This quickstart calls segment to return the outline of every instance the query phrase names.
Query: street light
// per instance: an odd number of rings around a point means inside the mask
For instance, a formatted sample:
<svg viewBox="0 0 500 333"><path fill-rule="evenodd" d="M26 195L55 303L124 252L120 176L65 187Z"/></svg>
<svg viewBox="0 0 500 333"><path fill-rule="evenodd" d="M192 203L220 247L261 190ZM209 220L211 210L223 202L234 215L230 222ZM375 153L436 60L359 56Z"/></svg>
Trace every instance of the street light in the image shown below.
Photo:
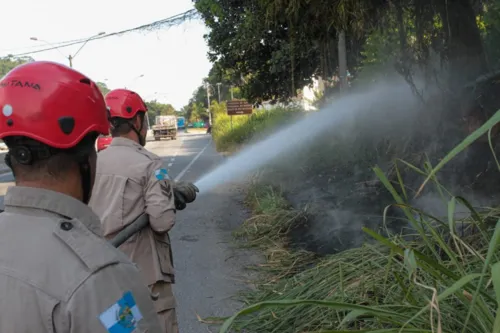
<svg viewBox="0 0 500 333"><path fill-rule="evenodd" d="M49 42L45 41L46 40L41 40L36 37L30 37L30 40L43 42L44 43L52 47L56 48L57 51L65 58L67 58L61 51L57 46L55 46Z"/></svg>
<svg viewBox="0 0 500 333"><path fill-rule="evenodd" d="M142 74L138 76L134 78L134 79L130 81L131 84L135 83L135 81L145 76L143 75L145 74ZM124 88L125 89L127 89L126 85Z"/></svg>
<svg viewBox="0 0 500 333"><path fill-rule="evenodd" d="M71 54L67 57L60 51L59 47L55 46L51 43L45 40L38 39L37 37L30 37L30 40L43 42L44 43L58 50L63 56L69 60L69 66L73 68L73 60L76 56L89 41L99 36L101 36L105 34L105 32L101 32L97 34L90 37L85 40L82 46L78 49L74 55L71 55Z"/></svg>
<svg viewBox="0 0 500 333"><path fill-rule="evenodd" d="M168 97L169 95L169 93L165 92L155 92L151 94L150 94L144 97L147 99L155 99L159 97Z"/></svg>

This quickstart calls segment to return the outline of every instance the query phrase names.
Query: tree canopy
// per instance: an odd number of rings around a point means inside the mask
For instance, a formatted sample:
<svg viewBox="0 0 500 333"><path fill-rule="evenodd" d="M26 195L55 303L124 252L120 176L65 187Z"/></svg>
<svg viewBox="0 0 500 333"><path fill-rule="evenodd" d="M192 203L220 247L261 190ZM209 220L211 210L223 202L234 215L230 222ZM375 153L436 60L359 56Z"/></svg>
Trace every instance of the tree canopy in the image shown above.
<svg viewBox="0 0 500 333"><path fill-rule="evenodd" d="M4 57L0 57L0 77L1 77L5 76L8 72L17 66L28 62L34 61L34 59L30 57L19 57L8 56Z"/></svg>
<svg viewBox="0 0 500 333"><path fill-rule="evenodd" d="M156 100L150 101L145 101L146 105L149 111L147 112L150 124L153 125L155 121L155 117L158 115L176 115L177 113L173 106L170 104L165 104L161 103ZM111 89L103 82L95 82L103 95L106 95Z"/></svg>
<svg viewBox="0 0 500 333"><path fill-rule="evenodd" d="M110 93L110 90L104 82L96 82L96 84L103 95L104 97L109 91Z"/></svg>
<svg viewBox="0 0 500 333"><path fill-rule="evenodd" d="M164 104L154 100L150 101L146 101L145 103L148 108L148 116L150 124L153 125L155 121L155 117L159 115L177 115L177 113L173 106L170 104Z"/></svg>
<svg viewBox="0 0 500 333"><path fill-rule="evenodd" d="M217 83L222 83L221 100L229 99L227 92L230 86L238 87L241 96L255 102L270 100L286 100L299 95L302 87L311 83L312 79L321 77L328 88L325 93L334 93L337 88L334 78L338 75L338 37L340 32L346 33L347 67L357 82L361 82L375 72L397 72L411 84L415 75L423 75L427 81L439 81L439 85L451 88L463 85L498 67L500 52L500 25L500 0L419 0L250 0L193 0L209 31L205 37L209 47L208 56L214 66L205 80L213 87L212 98L217 99ZM206 104L206 93L203 86L196 90L190 102Z"/></svg>

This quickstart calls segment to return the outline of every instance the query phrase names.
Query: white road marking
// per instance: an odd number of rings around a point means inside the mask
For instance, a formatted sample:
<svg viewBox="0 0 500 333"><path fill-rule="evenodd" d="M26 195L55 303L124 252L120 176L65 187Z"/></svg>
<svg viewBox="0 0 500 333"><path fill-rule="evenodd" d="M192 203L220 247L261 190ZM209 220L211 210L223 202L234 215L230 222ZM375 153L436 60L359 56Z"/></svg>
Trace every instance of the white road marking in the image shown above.
<svg viewBox="0 0 500 333"><path fill-rule="evenodd" d="M177 147L177 149L174 153L170 158L170 162L172 163L168 163L167 168L170 168L175 160L175 158L178 154L180 149L181 149L184 142L184 137L182 137L180 141L181 142L179 147ZM164 157L163 160L166 160L170 157Z"/></svg>
<svg viewBox="0 0 500 333"><path fill-rule="evenodd" d="M194 163L208 147L210 144L212 140L211 137L206 145L191 161L175 178L174 181L179 181Z"/></svg>

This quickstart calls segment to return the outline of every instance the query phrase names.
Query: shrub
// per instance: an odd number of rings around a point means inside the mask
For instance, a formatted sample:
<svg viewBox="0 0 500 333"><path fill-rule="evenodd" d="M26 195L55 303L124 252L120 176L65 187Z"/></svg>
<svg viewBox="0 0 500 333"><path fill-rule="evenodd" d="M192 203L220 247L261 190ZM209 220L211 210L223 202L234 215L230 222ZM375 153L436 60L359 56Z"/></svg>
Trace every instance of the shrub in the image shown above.
<svg viewBox="0 0 500 333"><path fill-rule="evenodd" d="M296 108L283 108L279 107L269 110L255 110L251 116L241 115L232 117L227 115L226 104L222 103L213 102L211 108L214 118L212 130L212 136L215 142L218 151L231 151L248 142L252 141L258 135L271 131L289 121L301 113L301 110Z"/></svg>

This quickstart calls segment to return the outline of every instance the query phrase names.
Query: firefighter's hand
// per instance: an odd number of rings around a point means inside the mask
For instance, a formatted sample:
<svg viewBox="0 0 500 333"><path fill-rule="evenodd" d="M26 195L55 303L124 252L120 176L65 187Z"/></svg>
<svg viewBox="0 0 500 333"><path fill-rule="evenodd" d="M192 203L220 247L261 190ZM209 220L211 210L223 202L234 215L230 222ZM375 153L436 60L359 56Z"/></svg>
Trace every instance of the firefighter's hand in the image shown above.
<svg viewBox="0 0 500 333"><path fill-rule="evenodd" d="M183 196L186 203L190 203L194 201L196 198L197 194L195 193L199 192L199 190L194 184L187 182L176 182L175 186L174 187L174 191L177 192Z"/></svg>
<svg viewBox="0 0 500 333"><path fill-rule="evenodd" d="M185 209L187 203L193 202L196 198L196 193L200 191L194 184L186 182L177 182L174 187L174 191L175 205L177 210L181 210Z"/></svg>

